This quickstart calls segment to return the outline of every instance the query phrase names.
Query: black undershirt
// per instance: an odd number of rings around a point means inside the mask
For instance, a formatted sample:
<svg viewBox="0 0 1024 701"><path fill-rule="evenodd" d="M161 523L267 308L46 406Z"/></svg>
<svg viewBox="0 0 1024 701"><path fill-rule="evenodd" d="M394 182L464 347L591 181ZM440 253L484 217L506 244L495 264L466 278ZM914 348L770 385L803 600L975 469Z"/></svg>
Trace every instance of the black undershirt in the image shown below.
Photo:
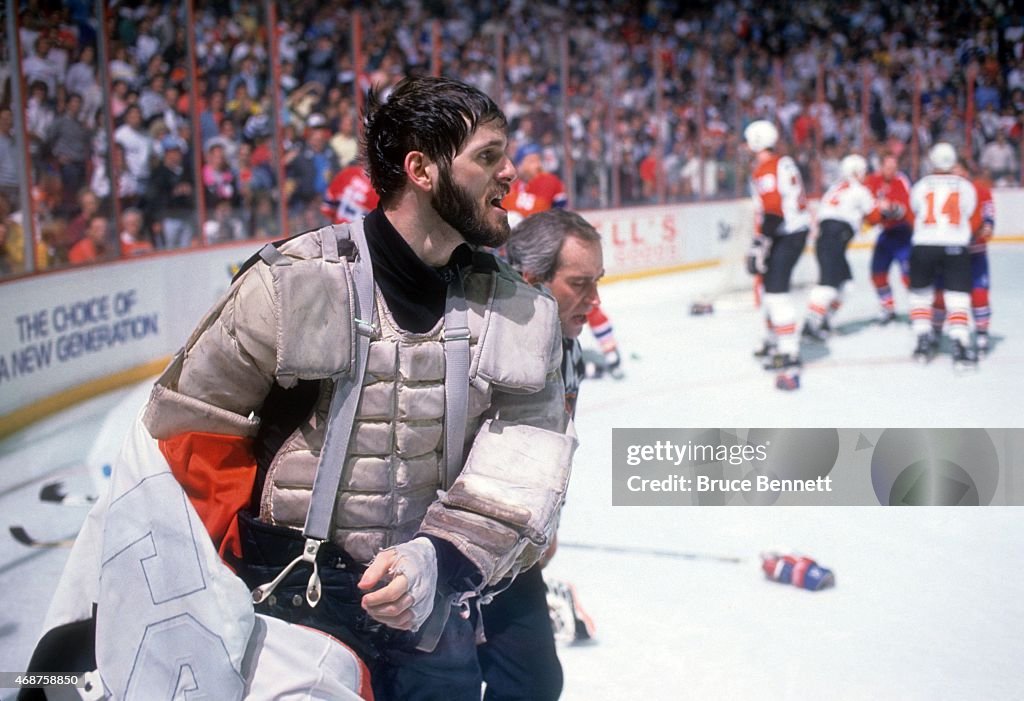
<svg viewBox="0 0 1024 701"><path fill-rule="evenodd" d="M370 251L375 282L380 289L395 320L402 329L414 333L429 332L443 315L448 284L457 267L464 267L473 263L473 251L467 244L461 244L453 252L447 264L438 268L430 267L419 258L387 218L379 207L367 215L364 221L364 229Z"/></svg>

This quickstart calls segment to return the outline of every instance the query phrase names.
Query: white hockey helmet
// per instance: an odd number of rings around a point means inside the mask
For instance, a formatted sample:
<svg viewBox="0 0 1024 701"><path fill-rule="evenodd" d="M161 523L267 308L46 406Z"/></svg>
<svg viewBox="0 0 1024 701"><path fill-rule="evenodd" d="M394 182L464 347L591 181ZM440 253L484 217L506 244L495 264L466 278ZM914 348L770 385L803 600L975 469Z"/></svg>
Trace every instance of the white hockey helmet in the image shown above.
<svg viewBox="0 0 1024 701"><path fill-rule="evenodd" d="M866 159L862 156L858 154L850 154L843 158L840 164L840 170L843 177L860 181L866 176L868 165Z"/></svg>
<svg viewBox="0 0 1024 701"><path fill-rule="evenodd" d="M770 121L764 120L758 120L749 124L744 131L744 138L749 148L756 153L760 151L773 148L777 143L779 136L778 129Z"/></svg>
<svg viewBox="0 0 1024 701"><path fill-rule="evenodd" d="M955 148L947 142L938 142L929 150L929 159L934 169L941 172L948 172L952 170L957 162L957 154Z"/></svg>

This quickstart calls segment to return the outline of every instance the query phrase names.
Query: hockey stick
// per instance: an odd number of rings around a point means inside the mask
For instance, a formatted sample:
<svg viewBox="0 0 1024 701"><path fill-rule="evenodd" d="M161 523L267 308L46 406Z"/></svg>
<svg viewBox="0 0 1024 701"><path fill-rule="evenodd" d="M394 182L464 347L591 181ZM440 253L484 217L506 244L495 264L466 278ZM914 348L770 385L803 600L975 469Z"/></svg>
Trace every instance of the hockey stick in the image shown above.
<svg viewBox="0 0 1024 701"><path fill-rule="evenodd" d="M51 540L43 540L37 539L29 535L27 531L21 526L10 526L9 531L13 538L20 543L28 547L37 548L61 548L70 547L76 539L77 535Z"/></svg>
<svg viewBox="0 0 1024 701"><path fill-rule="evenodd" d="M97 498L95 495L69 494L65 491L62 480L44 485L39 492L39 498L41 501L61 504L71 506L91 505L96 502Z"/></svg>
<svg viewBox="0 0 1024 701"><path fill-rule="evenodd" d="M621 554L641 555L698 561L709 561L736 564L746 562L748 558L693 552L688 552L637 546L619 546L603 544L584 543L558 540L558 548L564 548Z"/></svg>

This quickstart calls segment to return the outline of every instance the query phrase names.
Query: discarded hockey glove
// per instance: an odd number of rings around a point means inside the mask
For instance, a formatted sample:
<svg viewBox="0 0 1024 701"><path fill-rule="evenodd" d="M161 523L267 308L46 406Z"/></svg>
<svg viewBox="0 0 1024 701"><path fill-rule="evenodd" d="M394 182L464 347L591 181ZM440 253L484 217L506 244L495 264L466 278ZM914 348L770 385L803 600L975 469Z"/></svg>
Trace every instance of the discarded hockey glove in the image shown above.
<svg viewBox="0 0 1024 701"><path fill-rule="evenodd" d="M770 248L770 241L764 235L756 234L753 239L746 260L748 272L752 275L764 274L767 270L766 262Z"/></svg>
<svg viewBox="0 0 1024 701"><path fill-rule="evenodd" d="M835 580L832 571L817 564L813 559L806 557L787 555L772 552L762 554L762 568L767 578L777 582L788 584L814 591L834 586Z"/></svg>

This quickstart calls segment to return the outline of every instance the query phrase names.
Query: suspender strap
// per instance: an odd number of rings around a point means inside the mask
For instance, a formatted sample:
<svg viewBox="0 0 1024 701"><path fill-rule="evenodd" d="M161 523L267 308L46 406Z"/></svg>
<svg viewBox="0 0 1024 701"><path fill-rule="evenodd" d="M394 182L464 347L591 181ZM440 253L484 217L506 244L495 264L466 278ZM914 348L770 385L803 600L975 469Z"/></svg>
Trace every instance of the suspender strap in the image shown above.
<svg viewBox="0 0 1024 701"><path fill-rule="evenodd" d="M355 419L366 367L370 338L374 331L373 272L361 219L350 225L350 231L359 251L358 263L352 267L357 299L355 309L357 336L353 371L337 382L331 400L325 437L313 486L312 496L303 531L307 538L323 541L329 538L333 519L335 504ZM321 231L321 237L332 238L334 256L337 260L337 245L333 226Z"/></svg>
<svg viewBox="0 0 1024 701"><path fill-rule="evenodd" d="M310 563L313 570L306 589L306 599L312 608L319 604L322 594L316 558L321 544L329 539L335 504L355 419L368 357L370 338L375 332L374 325L373 272L361 219L360 220L351 224L349 231L357 246L358 257L351 269L357 298L353 302L357 335L354 363L351 373L337 381L331 400L325 437L314 481L310 503L303 532L306 539L302 553L284 568L275 579L255 588L252 593L253 601L258 604L265 600L289 572L302 561ZM337 227L331 226L320 230L323 259L328 262L338 262Z"/></svg>
<svg viewBox="0 0 1024 701"><path fill-rule="evenodd" d="M445 473L442 487L447 490L453 483L461 470L467 420L470 360L470 333L468 325L467 304L464 291L461 271L457 271L449 284L447 295L444 325L445 381Z"/></svg>

